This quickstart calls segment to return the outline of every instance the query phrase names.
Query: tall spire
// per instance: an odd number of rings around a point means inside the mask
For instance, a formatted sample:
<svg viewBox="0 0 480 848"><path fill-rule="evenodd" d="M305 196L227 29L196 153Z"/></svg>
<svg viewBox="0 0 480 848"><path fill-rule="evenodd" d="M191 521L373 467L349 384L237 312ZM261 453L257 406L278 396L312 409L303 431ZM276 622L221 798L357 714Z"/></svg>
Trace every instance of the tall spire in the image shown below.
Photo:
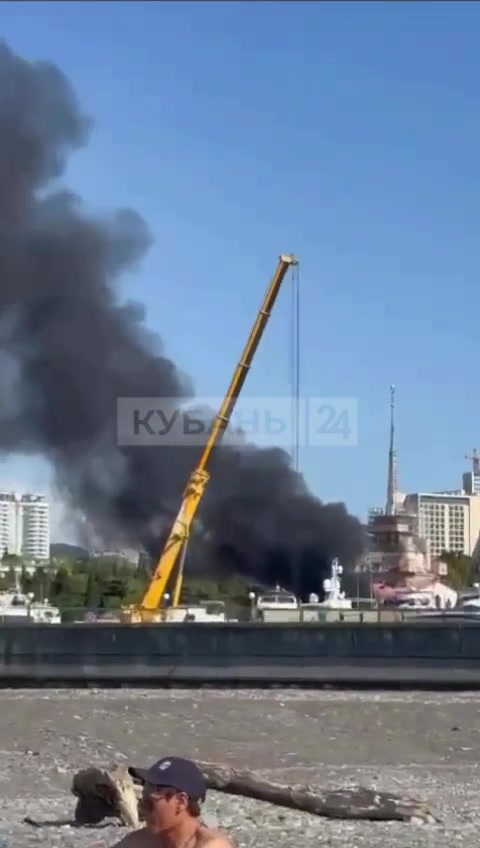
<svg viewBox="0 0 480 848"><path fill-rule="evenodd" d="M387 501L386 504L386 515L392 515L395 513L397 488L397 469L395 445L395 385L390 385L390 409L391 413L390 420L390 439L388 463Z"/></svg>

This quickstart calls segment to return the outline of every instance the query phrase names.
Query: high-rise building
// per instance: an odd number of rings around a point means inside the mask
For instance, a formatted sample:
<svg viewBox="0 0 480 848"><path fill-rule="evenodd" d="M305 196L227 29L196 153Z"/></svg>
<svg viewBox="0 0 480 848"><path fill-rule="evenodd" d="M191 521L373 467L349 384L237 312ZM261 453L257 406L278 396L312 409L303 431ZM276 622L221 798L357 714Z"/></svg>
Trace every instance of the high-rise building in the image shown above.
<svg viewBox="0 0 480 848"><path fill-rule="evenodd" d="M405 499L405 507L408 512L417 515L417 530L419 535L429 540L432 557L440 557L443 552L449 552L469 555L473 554L480 532L480 497L476 495L470 495L463 491L452 492L416 493L407 495Z"/></svg>
<svg viewBox="0 0 480 848"><path fill-rule="evenodd" d="M26 494L22 496L21 503L23 514L22 543L22 554L26 559L43 560L48 560L50 551L50 525L49 504L45 496L36 494Z"/></svg>
<svg viewBox="0 0 480 848"><path fill-rule="evenodd" d="M10 492L0 492L0 557L7 553L20 555L22 547L23 517L21 501L21 496L16 493Z"/></svg>
<svg viewBox="0 0 480 848"><path fill-rule="evenodd" d="M463 474L463 488L468 495L480 495L480 458L476 449L474 449L471 456L466 455L465 459L470 459L472 463L472 470Z"/></svg>
<svg viewBox="0 0 480 848"><path fill-rule="evenodd" d="M23 557L28 560L48 560L50 551L50 527L49 504L45 496L37 494L20 494L13 492L0 492L0 557L7 553Z"/></svg>
<svg viewBox="0 0 480 848"><path fill-rule="evenodd" d="M462 480L463 484L463 488L468 495L480 495L480 474L473 471L464 472Z"/></svg>

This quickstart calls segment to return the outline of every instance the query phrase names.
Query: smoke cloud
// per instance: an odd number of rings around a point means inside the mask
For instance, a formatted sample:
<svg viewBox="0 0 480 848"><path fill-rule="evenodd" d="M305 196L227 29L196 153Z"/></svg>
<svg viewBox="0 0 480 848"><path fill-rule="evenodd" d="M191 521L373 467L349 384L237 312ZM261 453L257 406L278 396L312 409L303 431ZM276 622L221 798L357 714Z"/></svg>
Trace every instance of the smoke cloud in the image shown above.
<svg viewBox="0 0 480 848"><path fill-rule="evenodd" d="M120 276L134 270L151 244L151 234L139 214L127 208L108 217L96 218L86 212L78 196L58 186L70 154L87 143L91 122L83 115L73 88L58 67L46 62L28 62L0 42L0 452L40 454L48 458L55 472L56 484L78 516L78 524L106 544L142 545L157 555L198 452L193 448L119 448L116 442L116 406L118 397L169 397L183 404L194 397L193 382L167 358L161 339L146 328L143 305L118 301L115 285ZM220 448L213 459L212 480L200 512L200 528L189 556L194 566L207 570L216 567L230 568L260 582L278 581L303 593L318 588L333 555L349 562L363 549L361 524L340 504L323 505L311 495L284 451L226 446Z"/></svg>

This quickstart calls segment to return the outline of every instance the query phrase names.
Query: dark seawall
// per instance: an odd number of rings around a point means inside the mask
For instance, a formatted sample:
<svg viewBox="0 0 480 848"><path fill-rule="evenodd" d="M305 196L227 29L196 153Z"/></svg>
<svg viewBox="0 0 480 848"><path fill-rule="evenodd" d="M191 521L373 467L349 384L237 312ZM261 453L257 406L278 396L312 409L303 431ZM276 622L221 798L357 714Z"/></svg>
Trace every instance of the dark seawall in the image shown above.
<svg viewBox="0 0 480 848"><path fill-rule="evenodd" d="M115 623L44 625L0 624L0 683L4 686L25 685L70 684L227 685L370 685L453 686L474 687L480 685L480 625L470 622L423 622L414 623L248 624L197 624L123 625Z"/></svg>

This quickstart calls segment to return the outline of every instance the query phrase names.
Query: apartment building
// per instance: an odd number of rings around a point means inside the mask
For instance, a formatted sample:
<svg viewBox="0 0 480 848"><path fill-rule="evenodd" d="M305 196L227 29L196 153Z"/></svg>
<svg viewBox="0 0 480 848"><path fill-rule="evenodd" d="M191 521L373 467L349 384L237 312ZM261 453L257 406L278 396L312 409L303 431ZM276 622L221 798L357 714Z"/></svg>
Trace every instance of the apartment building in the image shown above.
<svg viewBox="0 0 480 848"><path fill-rule="evenodd" d="M478 541L480 533L480 497L476 495L470 495L463 491L426 493L424 492L408 494L405 498L404 505L405 511L417 516L417 531L419 536L429 540L432 558L439 557L444 551L460 553L472 556Z"/></svg>
<svg viewBox="0 0 480 848"><path fill-rule="evenodd" d="M21 496L15 493L4 492L0 492L0 556L3 556L6 552L18 555L20 555L22 547L23 517L21 502Z"/></svg>
<svg viewBox="0 0 480 848"><path fill-rule="evenodd" d="M22 554L26 559L43 560L48 560L50 552L50 519L49 504L45 496L37 494L24 494L21 499L21 503L23 515L22 542Z"/></svg>
<svg viewBox="0 0 480 848"><path fill-rule="evenodd" d="M474 471L470 471L463 474L463 488L467 494L472 495L480 495L480 474Z"/></svg>
<svg viewBox="0 0 480 848"><path fill-rule="evenodd" d="M17 555L29 560L42 561L49 559L50 549L50 524L49 503L44 495L27 493L23 494L12 492L0 492L0 556L3 556L6 552Z"/></svg>

